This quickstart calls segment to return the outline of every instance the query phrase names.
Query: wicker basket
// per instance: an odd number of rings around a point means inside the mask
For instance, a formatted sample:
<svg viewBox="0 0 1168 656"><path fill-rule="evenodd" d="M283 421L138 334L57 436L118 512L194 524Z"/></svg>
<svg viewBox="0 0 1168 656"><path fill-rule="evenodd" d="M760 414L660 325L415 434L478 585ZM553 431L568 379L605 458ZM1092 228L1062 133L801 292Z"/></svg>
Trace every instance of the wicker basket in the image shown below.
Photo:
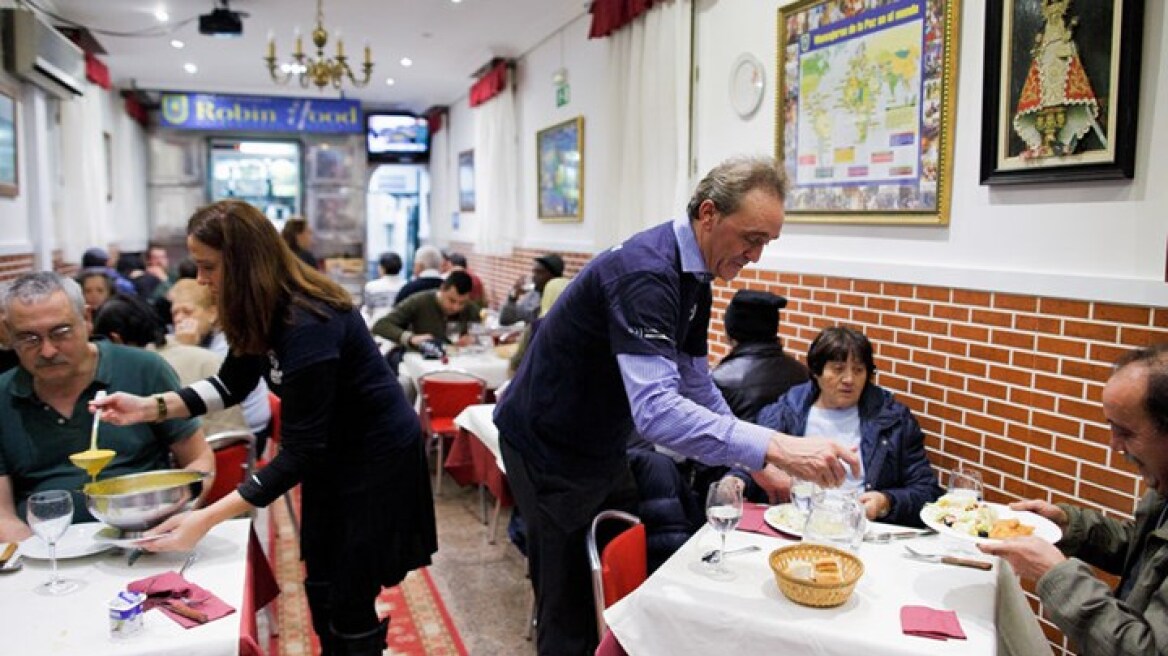
<svg viewBox="0 0 1168 656"><path fill-rule="evenodd" d="M848 599L864 571L863 562L853 554L847 551L826 545L799 543L778 548L770 554L769 561L779 588L790 600L803 605L815 607L831 607L841 605ZM841 566L842 583L819 583L791 577L786 572L787 565L793 560L801 559L811 562L824 557L838 558Z"/></svg>

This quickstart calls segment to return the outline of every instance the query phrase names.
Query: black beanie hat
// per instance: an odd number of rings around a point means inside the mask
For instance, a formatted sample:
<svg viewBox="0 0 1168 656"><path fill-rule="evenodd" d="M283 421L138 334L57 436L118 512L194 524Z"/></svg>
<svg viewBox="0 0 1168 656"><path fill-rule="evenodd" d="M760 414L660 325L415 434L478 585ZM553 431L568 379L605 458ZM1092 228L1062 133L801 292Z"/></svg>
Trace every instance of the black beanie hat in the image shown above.
<svg viewBox="0 0 1168 656"><path fill-rule="evenodd" d="M787 305L787 298L772 293L753 290L741 290L736 293L725 312L724 323L727 334L737 342L773 341L777 335L779 320L779 310Z"/></svg>

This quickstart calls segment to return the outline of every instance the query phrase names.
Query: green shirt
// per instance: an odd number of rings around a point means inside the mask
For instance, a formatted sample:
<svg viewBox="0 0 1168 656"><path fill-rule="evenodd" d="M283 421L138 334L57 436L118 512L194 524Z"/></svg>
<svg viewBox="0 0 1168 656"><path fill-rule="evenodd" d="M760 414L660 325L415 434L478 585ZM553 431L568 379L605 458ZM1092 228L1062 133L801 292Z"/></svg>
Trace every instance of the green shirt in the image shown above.
<svg viewBox="0 0 1168 656"><path fill-rule="evenodd" d="M10 476L19 515L23 520L27 498L34 492L55 489L66 489L74 492L74 522L94 521L79 490L88 480L88 475L69 461L68 455L88 449L93 418L87 407L98 390L122 391L142 396L179 389L179 381L173 370L154 352L98 341L99 358L94 379L76 401L71 416L65 417L36 397L31 375L20 366L0 375L0 475ZM101 480L121 475L170 468L170 446L194 434L200 427L198 419L174 419L155 424L146 423L129 426L99 425L98 447L117 451L116 458L98 475Z"/></svg>
<svg viewBox="0 0 1168 656"><path fill-rule="evenodd" d="M465 333L466 323L479 321L479 307L469 302L460 313L448 317L439 303L436 291L427 291L414 294L395 306L391 312L375 323L371 329L373 334L410 349L418 350L407 343L409 338L416 334L429 334L441 342L445 342L447 322L461 322Z"/></svg>

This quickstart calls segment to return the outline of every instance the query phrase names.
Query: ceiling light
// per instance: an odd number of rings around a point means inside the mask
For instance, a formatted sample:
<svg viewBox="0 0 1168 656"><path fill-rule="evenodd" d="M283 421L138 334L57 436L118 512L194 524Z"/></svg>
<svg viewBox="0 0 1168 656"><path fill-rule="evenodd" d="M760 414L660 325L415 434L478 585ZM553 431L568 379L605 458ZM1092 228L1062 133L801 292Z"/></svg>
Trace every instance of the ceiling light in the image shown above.
<svg viewBox="0 0 1168 656"><path fill-rule="evenodd" d="M198 67L193 63L184 63L183 69L189 74L194 74L198 72Z"/></svg>
<svg viewBox="0 0 1168 656"><path fill-rule="evenodd" d="M389 86L393 86L395 83L395 79L391 77L386 79L386 85Z"/></svg>
<svg viewBox="0 0 1168 656"><path fill-rule="evenodd" d="M154 13L155 18L160 22L164 23L169 21L169 15L167 11L163 8L158 8Z"/></svg>
<svg viewBox="0 0 1168 656"><path fill-rule="evenodd" d="M344 53L343 41L338 30L337 35L336 55L332 58L326 57L324 49L328 39L328 33L323 26L323 0L317 0L316 26L311 33L312 42L316 49L316 57L304 55L302 39L298 28L295 33L295 45L290 64L278 64L273 32L269 32L267 56L263 58L267 65L271 79L278 84L286 84L295 78L304 89L311 84L323 91L327 88L340 89L347 78L354 87L364 87L369 83L373 65L370 47L367 42L364 47L363 76L359 78L355 76ZM295 72L287 66L297 66Z"/></svg>
<svg viewBox="0 0 1168 656"><path fill-rule="evenodd" d="M176 49L181 49L185 47L185 43L182 41L177 39L173 39L170 43L171 46Z"/></svg>
<svg viewBox="0 0 1168 656"><path fill-rule="evenodd" d="M400 61L400 64L404 67L409 67L413 65L413 60L407 57L403 57Z"/></svg>

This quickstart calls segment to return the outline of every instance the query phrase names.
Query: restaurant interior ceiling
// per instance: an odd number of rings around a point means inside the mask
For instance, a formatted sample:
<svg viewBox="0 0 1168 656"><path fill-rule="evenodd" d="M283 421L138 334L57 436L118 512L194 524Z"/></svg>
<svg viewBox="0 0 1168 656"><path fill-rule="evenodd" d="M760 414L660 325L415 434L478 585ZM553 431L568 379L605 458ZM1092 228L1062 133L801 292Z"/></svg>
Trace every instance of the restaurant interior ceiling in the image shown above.
<svg viewBox="0 0 1168 656"><path fill-rule="evenodd" d="M361 100L366 106L421 112L432 106L453 104L467 95L474 73L495 57L518 58L589 9L585 0L323 0L324 28L330 33L325 55L335 56L336 32L340 29L351 67L358 76L364 43L369 42L375 66L368 86L358 89L346 80L342 92L301 87L295 81L279 86L271 79L264 61L270 32L274 36L278 61L290 61L297 27L303 33L305 54L316 55L309 36L316 22L317 0L229 0L229 10L244 13L242 37L224 38L200 34L198 17L224 5L222 0L24 0L33 5L86 28L108 53L99 57L110 69L112 80L118 88L334 98L343 97ZM48 17L49 22L60 26L63 21ZM165 12L167 21L159 21L159 11ZM408 57L413 65L404 66L401 59ZM132 32L139 36L116 36Z"/></svg>

